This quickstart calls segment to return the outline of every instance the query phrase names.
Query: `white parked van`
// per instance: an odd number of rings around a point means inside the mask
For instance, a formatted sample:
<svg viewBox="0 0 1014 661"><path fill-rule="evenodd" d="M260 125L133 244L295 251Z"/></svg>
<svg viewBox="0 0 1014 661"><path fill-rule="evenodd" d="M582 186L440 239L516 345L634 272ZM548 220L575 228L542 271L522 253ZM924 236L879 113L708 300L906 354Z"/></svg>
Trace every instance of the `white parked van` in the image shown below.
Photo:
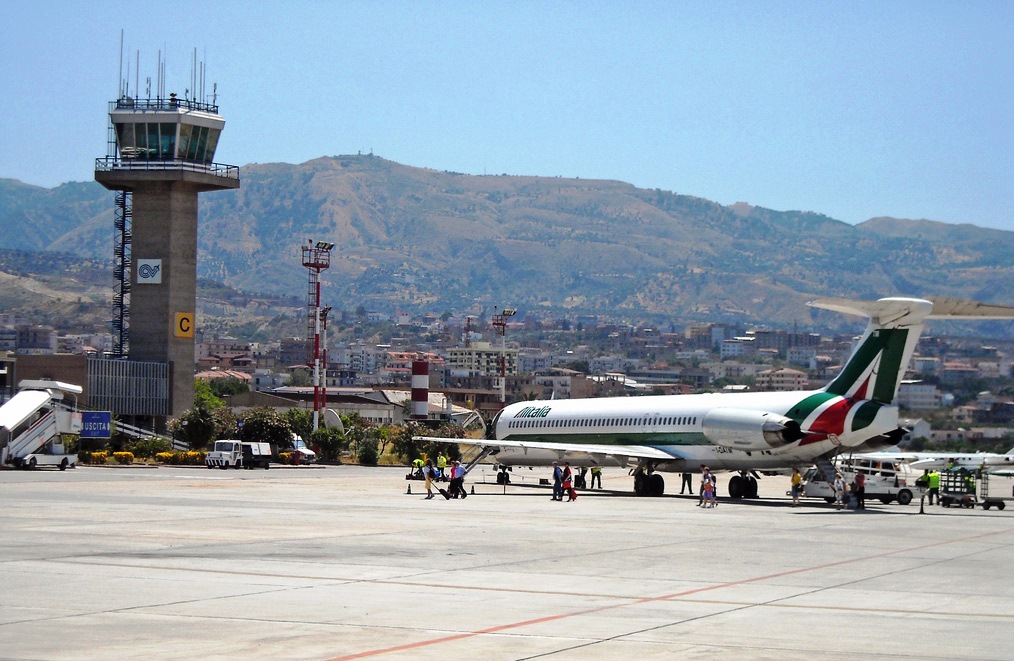
<svg viewBox="0 0 1014 661"><path fill-rule="evenodd" d="M208 468L253 468L262 467L268 470L272 454L270 444L261 442L244 442L237 440L220 440L215 442L214 449L206 455L205 463Z"/></svg>
<svg viewBox="0 0 1014 661"><path fill-rule="evenodd" d="M878 500L887 505L895 500L902 505L907 505L915 498L921 498L927 489L916 485L916 477L907 464L856 458L840 457L835 463L836 469L841 472L847 485L854 482L856 473L861 472L865 474L865 499L870 500ZM816 468L811 468L804 476L803 496L821 498L830 503L836 502L832 485L827 482L821 472Z"/></svg>

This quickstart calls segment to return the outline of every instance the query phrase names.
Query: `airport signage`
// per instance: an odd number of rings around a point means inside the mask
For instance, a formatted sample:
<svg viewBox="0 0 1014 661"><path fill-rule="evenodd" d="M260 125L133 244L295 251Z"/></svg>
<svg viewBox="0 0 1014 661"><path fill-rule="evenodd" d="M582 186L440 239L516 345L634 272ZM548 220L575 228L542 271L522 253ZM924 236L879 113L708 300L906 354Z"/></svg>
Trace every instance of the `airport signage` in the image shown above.
<svg viewBox="0 0 1014 661"><path fill-rule="evenodd" d="M81 413L82 419L82 427L80 435L83 438L111 438L111 412L107 411L87 411Z"/></svg>
<svg viewBox="0 0 1014 661"><path fill-rule="evenodd" d="M137 284L161 284L162 280L162 259L139 259L137 262Z"/></svg>
<svg viewBox="0 0 1014 661"><path fill-rule="evenodd" d="M181 338L194 338L194 312L185 312L183 313L176 313L175 318L174 336Z"/></svg>

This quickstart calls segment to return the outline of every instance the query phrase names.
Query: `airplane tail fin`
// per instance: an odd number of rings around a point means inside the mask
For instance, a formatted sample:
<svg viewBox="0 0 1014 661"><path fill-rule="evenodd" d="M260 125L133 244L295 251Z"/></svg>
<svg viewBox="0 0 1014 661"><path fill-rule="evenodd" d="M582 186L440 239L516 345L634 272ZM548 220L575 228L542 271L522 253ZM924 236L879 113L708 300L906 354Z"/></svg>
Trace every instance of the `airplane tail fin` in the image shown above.
<svg viewBox="0 0 1014 661"><path fill-rule="evenodd" d="M856 301L845 299L821 299L807 304L813 307L868 317L870 322L856 349L839 374L823 389L827 392L845 397L874 400L889 403L894 399L926 320L935 318L1008 319L1014 318L1014 307L989 305L973 301L951 298L885 298L875 301Z"/></svg>

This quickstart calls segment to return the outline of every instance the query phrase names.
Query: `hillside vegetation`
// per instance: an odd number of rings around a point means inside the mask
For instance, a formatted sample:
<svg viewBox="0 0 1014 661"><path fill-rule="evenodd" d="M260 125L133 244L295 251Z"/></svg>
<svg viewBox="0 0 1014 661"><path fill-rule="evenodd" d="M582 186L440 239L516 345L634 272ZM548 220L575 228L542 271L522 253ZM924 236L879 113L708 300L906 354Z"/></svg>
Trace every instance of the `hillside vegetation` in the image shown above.
<svg viewBox="0 0 1014 661"><path fill-rule="evenodd" d="M535 312L607 315L614 318L739 319L807 323L813 313L802 304L818 295L872 298L888 295L955 296L1007 304L1014 287L1014 233L931 221L876 218L855 226L816 213L770 210L743 204L727 207L700 198L610 181L516 176L475 176L404 166L376 156L330 156L299 164L254 164L241 168L241 189L201 195L199 242L199 276L245 293L269 295L262 315L293 314L305 295L306 273L300 262L300 246L309 239L335 242L331 269L323 275L324 298L338 309L422 310L485 313L496 303ZM94 183L73 183L49 190L0 179L0 217L8 230L0 238L0 248L24 251L61 251L82 259L111 263L113 195ZM246 307L229 300L235 293L213 303L201 295L209 309L227 317Z"/></svg>

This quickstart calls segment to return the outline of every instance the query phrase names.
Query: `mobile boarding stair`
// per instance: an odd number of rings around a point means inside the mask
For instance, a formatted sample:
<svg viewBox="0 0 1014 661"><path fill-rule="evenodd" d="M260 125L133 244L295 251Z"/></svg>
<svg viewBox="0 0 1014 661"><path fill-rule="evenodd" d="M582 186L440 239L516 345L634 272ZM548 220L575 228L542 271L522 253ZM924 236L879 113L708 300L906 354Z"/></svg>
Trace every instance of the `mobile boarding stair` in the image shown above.
<svg viewBox="0 0 1014 661"><path fill-rule="evenodd" d="M66 454L62 439L62 434L79 435L81 430L81 414L76 410L76 406L63 403L68 395L75 397L82 392L81 387L57 381L41 380L26 380L19 383L19 392L0 408L0 465L10 464L19 468L34 468L41 465L57 466L62 470L77 465L77 454Z"/></svg>

